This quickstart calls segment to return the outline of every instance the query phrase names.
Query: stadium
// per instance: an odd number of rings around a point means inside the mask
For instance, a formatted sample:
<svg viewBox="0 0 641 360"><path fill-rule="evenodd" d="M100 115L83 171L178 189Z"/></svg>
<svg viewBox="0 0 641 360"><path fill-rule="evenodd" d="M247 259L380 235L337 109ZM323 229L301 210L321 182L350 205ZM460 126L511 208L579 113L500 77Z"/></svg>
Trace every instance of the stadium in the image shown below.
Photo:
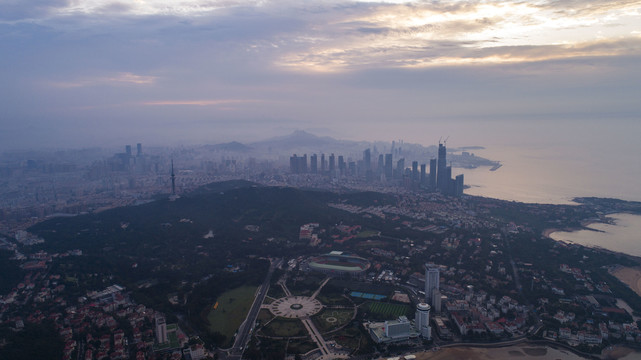
<svg viewBox="0 0 641 360"><path fill-rule="evenodd" d="M311 258L308 263L310 269L316 271L325 273L329 275L341 276L344 275L357 276L363 273L369 269L370 265L369 261L365 259L345 252L337 251L333 251L329 253Z"/></svg>

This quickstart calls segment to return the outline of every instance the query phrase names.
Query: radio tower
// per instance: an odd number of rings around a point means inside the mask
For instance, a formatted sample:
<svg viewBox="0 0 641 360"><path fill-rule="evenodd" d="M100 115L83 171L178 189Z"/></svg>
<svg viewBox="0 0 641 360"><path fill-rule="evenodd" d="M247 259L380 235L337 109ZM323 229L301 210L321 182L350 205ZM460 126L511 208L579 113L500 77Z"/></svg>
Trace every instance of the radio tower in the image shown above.
<svg viewBox="0 0 641 360"><path fill-rule="evenodd" d="M173 165L173 158L171 161L171 173L172 191L172 196L176 197L175 196L176 194L175 191L175 175Z"/></svg>

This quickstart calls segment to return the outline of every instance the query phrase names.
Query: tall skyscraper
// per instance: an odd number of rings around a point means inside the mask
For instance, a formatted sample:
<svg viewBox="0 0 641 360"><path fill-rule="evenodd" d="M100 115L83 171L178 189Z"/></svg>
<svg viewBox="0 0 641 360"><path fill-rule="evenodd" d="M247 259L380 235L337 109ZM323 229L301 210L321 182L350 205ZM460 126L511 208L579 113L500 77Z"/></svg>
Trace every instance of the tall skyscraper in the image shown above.
<svg viewBox="0 0 641 360"><path fill-rule="evenodd" d="M142 154L142 145L141 143L137 143L137 156L141 156Z"/></svg>
<svg viewBox="0 0 641 360"><path fill-rule="evenodd" d="M373 177L372 167L371 156L371 151L368 147L363 153L363 163L365 179L368 181L371 181Z"/></svg>
<svg viewBox="0 0 641 360"><path fill-rule="evenodd" d="M418 182L419 180L418 161L413 161L412 164L412 179L414 182Z"/></svg>
<svg viewBox="0 0 641 360"><path fill-rule="evenodd" d="M440 271L439 266L428 262L425 266L425 302L433 306L433 300L434 290L439 290L440 275Z"/></svg>
<svg viewBox="0 0 641 360"><path fill-rule="evenodd" d="M441 293L439 289L434 289L432 292L432 310L436 313L440 313L442 306L442 302L441 304L442 298Z"/></svg>
<svg viewBox="0 0 641 360"><path fill-rule="evenodd" d="M436 188L437 180L436 173L437 175L437 163L436 159L430 159L430 167L429 180L429 184L430 188L434 189Z"/></svg>
<svg viewBox="0 0 641 360"><path fill-rule="evenodd" d="M385 169L384 173L387 181L390 181L393 177L393 166L392 162L393 160L393 156L390 152L390 154L385 154Z"/></svg>
<svg viewBox="0 0 641 360"><path fill-rule="evenodd" d="M323 174L325 173L327 169L326 164L325 155L323 152L321 155L321 173Z"/></svg>
<svg viewBox="0 0 641 360"><path fill-rule="evenodd" d="M300 157L295 154L292 154L294 155L290 157L290 172L294 174L306 173L308 172L307 159L307 155L305 154L301 157Z"/></svg>
<svg viewBox="0 0 641 360"><path fill-rule="evenodd" d="M339 155L338 158L338 166L341 177L346 175L346 163L345 163L343 155Z"/></svg>
<svg viewBox="0 0 641 360"><path fill-rule="evenodd" d="M447 163L446 162L446 149L445 144L439 143L438 153L437 168L438 166L437 173L437 187L441 192L446 193L449 185L449 177L447 177L446 172Z"/></svg>
<svg viewBox="0 0 641 360"><path fill-rule="evenodd" d="M425 185L427 180L426 175L426 164L421 164L420 167L420 179L419 181L422 186L424 186Z"/></svg>
<svg viewBox="0 0 641 360"><path fill-rule="evenodd" d="M316 174L318 172L317 161L317 154L313 154L310 158L310 170L312 174Z"/></svg>
<svg viewBox="0 0 641 360"><path fill-rule="evenodd" d="M171 161L171 174L172 192L172 196L174 196L176 195L175 188L175 176L173 164L173 158Z"/></svg>
<svg viewBox="0 0 641 360"><path fill-rule="evenodd" d="M132 155L132 149L131 145L126 145L126 155L129 157L133 156Z"/></svg>
<svg viewBox="0 0 641 360"><path fill-rule="evenodd" d="M332 152L329 157L329 171L331 176L334 176L335 174L335 156Z"/></svg>
<svg viewBox="0 0 641 360"><path fill-rule="evenodd" d="M297 174L301 172L300 168L300 164L298 156L295 154L293 154L290 158L290 172L294 174Z"/></svg>
<svg viewBox="0 0 641 360"><path fill-rule="evenodd" d="M307 154L304 154L302 158L300 160L299 158L300 164L299 166L301 173L307 173L308 171Z"/></svg>
<svg viewBox="0 0 641 360"><path fill-rule="evenodd" d="M368 149L364 150L363 155L363 159L365 170L366 172L371 170L371 151L368 147Z"/></svg>
<svg viewBox="0 0 641 360"><path fill-rule="evenodd" d="M461 196L463 195L464 185L464 176L465 175L461 174L455 177L455 187L454 196Z"/></svg>
<svg viewBox="0 0 641 360"><path fill-rule="evenodd" d="M449 196L454 195L454 179L452 179L452 170L451 166L447 166L445 170L444 180L445 186L442 191L444 194L449 195Z"/></svg>
<svg viewBox="0 0 641 360"><path fill-rule="evenodd" d="M394 177L401 179L403 178L405 167L405 160L406 159L402 158L397 161L396 176Z"/></svg>

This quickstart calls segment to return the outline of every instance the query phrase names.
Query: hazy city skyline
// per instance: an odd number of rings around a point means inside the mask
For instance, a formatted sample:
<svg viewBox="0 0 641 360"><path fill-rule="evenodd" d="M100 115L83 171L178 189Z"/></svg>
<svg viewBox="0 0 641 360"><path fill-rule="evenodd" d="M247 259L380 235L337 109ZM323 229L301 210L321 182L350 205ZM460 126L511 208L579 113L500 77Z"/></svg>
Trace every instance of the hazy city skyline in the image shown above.
<svg viewBox="0 0 641 360"><path fill-rule="evenodd" d="M593 124L636 122L641 114L637 101L640 96L641 6L637 1L546 2L395 2L326 1L314 3L255 1L142 1L131 3L95 0L62 1L10 2L0 4L2 96L0 102L0 150L46 147L60 148L116 145L125 143L168 144L218 143L233 140L252 141L303 129L322 135L359 140L391 140L398 137L426 145L466 128L467 134L457 134L457 145L477 145L471 136L499 133L507 138L522 130L522 126L534 129L533 137L562 120L590 138L598 138L602 131L585 129ZM614 136L625 136L624 132L615 124ZM519 122L516 130L504 125ZM400 130L390 135L391 125Z"/></svg>

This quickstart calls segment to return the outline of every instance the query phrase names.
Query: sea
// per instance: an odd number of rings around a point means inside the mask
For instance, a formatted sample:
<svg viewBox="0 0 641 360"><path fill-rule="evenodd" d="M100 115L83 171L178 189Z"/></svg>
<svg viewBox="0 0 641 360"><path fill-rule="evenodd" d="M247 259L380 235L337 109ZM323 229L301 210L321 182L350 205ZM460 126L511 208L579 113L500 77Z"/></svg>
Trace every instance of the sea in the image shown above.
<svg viewBox="0 0 641 360"><path fill-rule="evenodd" d="M447 144L450 149L472 146L480 147L469 151L476 155L500 162L502 166L494 171L487 167L472 169L453 168L453 175L464 174L467 194L529 203L572 204L575 197L600 197L615 198L632 201L641 201L641 155L641 142L638 138L641 133L641 121L629 120L605 121L596 120L520 121L508 121L504 120L479 123L471 121L451 128L459 137L450 136ZM641 216L628 214L611 214L613 224L591 224L591 228L597 231L556 232L551 235L554 239L641 256Z"/></svg>
<svg viewBox="0 0 641 360"><path fill-rule="evenodd" d="M466 194L530 203L563 204L577 204L572 201L575 197L606 197L641 202L641 140L641 120L600 121L595 120L522 121L497 121L486 123L468 122L464 125L457 125L452 129L454 134L462 134L463 145L452 135L447 146L482 146L482 149L469 150L476 155L501 162L502 166L494 171L485 166L475 169L453 169L453 175L464 174L465 183L471 187L465 190ZM583 230L572 232L558 231L550 235L555 240L602 248L641 257L641 216L629 214L618 213L609 215L613 224L595 223L588 226L591 230ZM573 359L579 357L571 353L551 354L556 350L546 347L548 353L543 358ZM508 354L498 353L488 358L499 359L514 358L518 347L505 348ZM641 359L641 352L630 352L620 359ZM537 358L532 354L525 354L531 358Z"/></svg>
<svg viewBox="0 0 641 360"><path fill-rule="evenodd" d="M553 232L549 235L553 240L580 244L586 246L602 248L639 257L641 257L641 216L622 213L607 216L613 220L615 224L595 223L587 226L590 230L582 230L570 232L562 231Z"/></svg>

